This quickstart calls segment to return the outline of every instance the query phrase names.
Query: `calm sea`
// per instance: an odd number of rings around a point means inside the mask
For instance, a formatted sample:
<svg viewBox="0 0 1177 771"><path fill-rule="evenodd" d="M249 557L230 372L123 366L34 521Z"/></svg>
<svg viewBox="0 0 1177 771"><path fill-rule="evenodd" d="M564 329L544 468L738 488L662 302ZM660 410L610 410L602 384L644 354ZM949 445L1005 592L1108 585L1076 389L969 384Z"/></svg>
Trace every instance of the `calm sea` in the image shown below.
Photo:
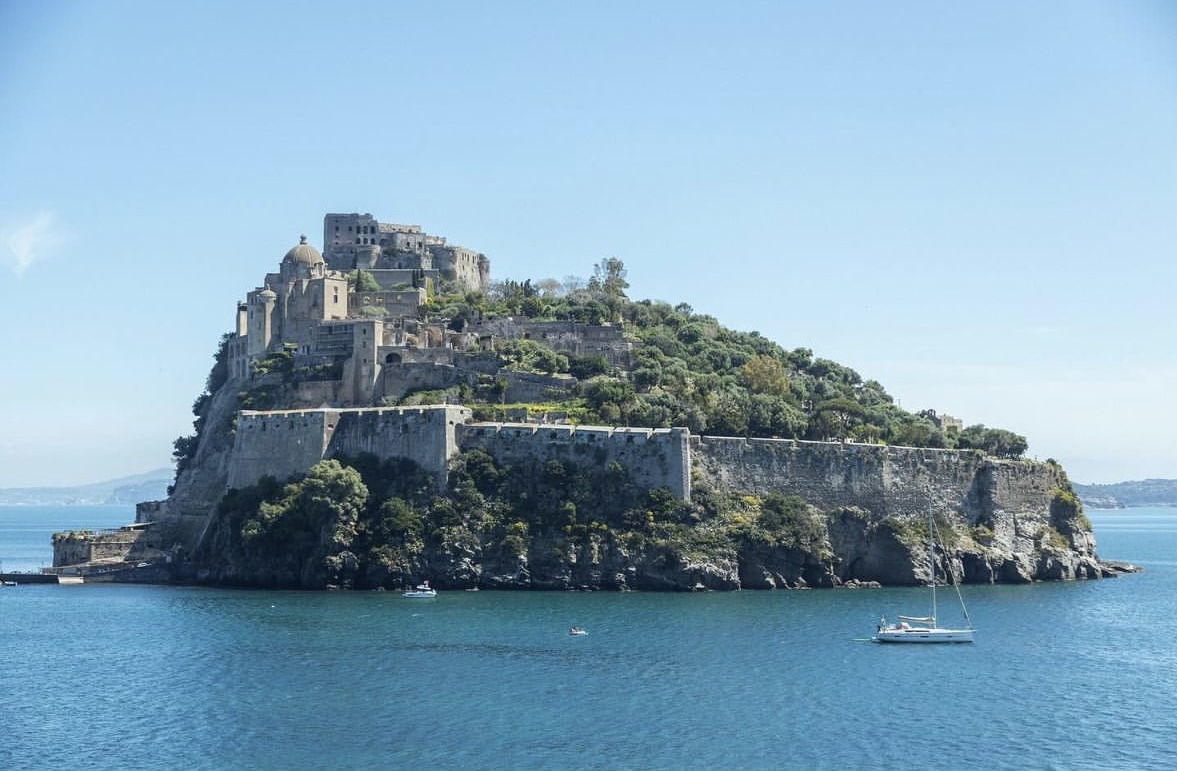
<svg viewBox="0 0 1177 771"><path fill-rule="evenodd" d="M901 769L1157 769L1177 767L1177 510L1135 509L1092 513L1101 556L1138 563L1146 572L1117 579L1076 583L963 588L979 638L972 646L883 646L866 642L880 613L912 612L926 605L926 589L792 591L698 594L444 593L434 600L407 600L394 593L290 593L112 585L6 587L0 590L0 770L181 769ZM0 508L0 559L5 570L35 570L50 562L49 536L54 530L111 527L131 521L132 507ZM587 637L568 636L571 623L587 628Z"/></svg>

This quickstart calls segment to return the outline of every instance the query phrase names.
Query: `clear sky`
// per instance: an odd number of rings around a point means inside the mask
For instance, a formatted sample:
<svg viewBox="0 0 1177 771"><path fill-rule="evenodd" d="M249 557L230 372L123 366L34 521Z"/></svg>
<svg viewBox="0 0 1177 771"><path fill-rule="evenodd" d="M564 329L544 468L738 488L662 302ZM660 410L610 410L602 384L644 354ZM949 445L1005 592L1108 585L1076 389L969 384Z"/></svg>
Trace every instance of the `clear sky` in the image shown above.
<svg viewBox="0 0 1177 771"><path fill-rule="evenodd" d="M1077 483L1177 477L1177 266L1177 4L1166 0L915 2L293 2L0 0L0 299L4 363L0 386L0 487L85 484L169 466L173 439L192 432L191 406L202 390L220 337L233 328L236 305L305 233L320 248L326 212L370 212L381 220L413 224L489 255L493 279L588 277L602 257L625 262L632 298L685 302L735 329L760 332L787 348L806 347L878 381L908 410L928 408L1027 436L1031 457L1058 459Z"/></svg>

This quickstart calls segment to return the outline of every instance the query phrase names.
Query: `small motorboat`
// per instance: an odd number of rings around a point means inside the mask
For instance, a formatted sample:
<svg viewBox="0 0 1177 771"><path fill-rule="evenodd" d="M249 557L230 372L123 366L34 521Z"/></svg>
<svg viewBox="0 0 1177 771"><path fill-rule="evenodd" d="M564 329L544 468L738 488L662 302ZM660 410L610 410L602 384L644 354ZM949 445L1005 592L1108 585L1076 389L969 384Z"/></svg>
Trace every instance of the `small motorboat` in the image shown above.
<svg viewBox="0 0 1177 771"><path fill-rule="evenodd" d="M570 636L583 636L588 635L588 632L582 628L578 626L571 626L569 632Z"/></svg>
<svg viewBox="0 0 1177 771"><path fill-rule="evenodd" d="M412 589L403 592L402 596L406 598L422 599L427 598L435 598L437 595L437 591L429 585L429 581L426 581Z"/></svg>

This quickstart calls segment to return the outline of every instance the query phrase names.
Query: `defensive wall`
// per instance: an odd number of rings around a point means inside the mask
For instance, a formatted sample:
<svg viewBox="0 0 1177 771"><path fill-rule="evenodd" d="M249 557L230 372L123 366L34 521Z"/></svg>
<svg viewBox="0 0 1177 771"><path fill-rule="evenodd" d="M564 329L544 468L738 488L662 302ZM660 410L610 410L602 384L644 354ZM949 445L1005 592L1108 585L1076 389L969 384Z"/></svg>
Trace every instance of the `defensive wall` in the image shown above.
<svg viewBox="0 0 1177 771"><path fill-rule="evenodd" d="M824 510L853 505L883 514L923 513L931 502L938 509L974 512L1039 508L1061 481L1060 473L1043 473L1047 465L1025 460L997 460L977 451L834 442L691 436L690 449L694 468L719 486L751 494L779 493L798 496Z"/></svg>
<svg viewBox="0 0 1177 771"><path fill-rule="evenodd" d="M1047 465L1023 460L999 461L977 452L850 443L693 436L684 428L629 428L505 422L471 422L472 411L459 405L340 409L325 408L266 412L243 411L239 414L228 483L229 488L246 487L267 474L279 479L303 473L322 459L363 453L411 459L445 485L449 460L462 449L480 448L505 465L559 458L580 465L622 464L639 486L667 489L679 498L690 499L692 472L726 490L761 495L771 492L797 496L825 510L851 505L886 514L922 514L929 506L979 515L984 512L1039 510L1061 480L1060 472L1043 473Z"/></svg>
<svg viewBox="0 0 1177 771"><path fill-rule="evenodd" d="M243 411L239 413L228 485L231 489L253 485L266 474L281 479L304 473L319 460L345 455L353 457L363 453L372 453L380 457L401 457L413 459L425 470L444 482L448 461L457 451L454 438L456 425L470 420L471 410L456 405L354 409L316 409L277 411Z"/></svg>
<svg viewBox="0 0 1177 771"><path fill-rule="evenodd" d="M602 465L615 461L624 465L638 485L666 488L679 497L690 498L688 432L684 429L615 428L517 423L472 423L470 409L456 405L352 409L313 409L278 411L243 411L239 414L228 483L229 488L244 488L269 475L281 480L304 472L324 458L372 453L382 458L399 457L411 459L444 484L448 462L461 449L480 447L502 462L511 463L558 458Z"/></svg>
<svg viewBox="0 0 1177 771"><path fill-rule="evenodd" d="M461 449L481 448L501 463L514 464L527 461L558 459L581 465L604 466L615 461L624 466L635 483L648 488L666 488L678 498L690 498L690 458L688 446L689 432L684 428L654 429L488 422L462 425L457 428Z"/></svg>

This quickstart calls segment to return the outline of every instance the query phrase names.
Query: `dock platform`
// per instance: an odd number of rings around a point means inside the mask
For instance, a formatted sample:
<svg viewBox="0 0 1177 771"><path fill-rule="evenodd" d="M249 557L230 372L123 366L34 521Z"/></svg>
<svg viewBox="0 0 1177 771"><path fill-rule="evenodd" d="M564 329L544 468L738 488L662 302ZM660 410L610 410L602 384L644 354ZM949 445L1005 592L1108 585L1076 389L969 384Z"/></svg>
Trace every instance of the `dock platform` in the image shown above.
<svg viewBox="0 0 1177 771"><path fill-rule="evenodd" d="M16 572L12 573L0 573L0 582L6 585L14 583L18 585L23 584L52 584L67 583L60 580L61 576L55 574L37 573L27 573Z"/></svg>

